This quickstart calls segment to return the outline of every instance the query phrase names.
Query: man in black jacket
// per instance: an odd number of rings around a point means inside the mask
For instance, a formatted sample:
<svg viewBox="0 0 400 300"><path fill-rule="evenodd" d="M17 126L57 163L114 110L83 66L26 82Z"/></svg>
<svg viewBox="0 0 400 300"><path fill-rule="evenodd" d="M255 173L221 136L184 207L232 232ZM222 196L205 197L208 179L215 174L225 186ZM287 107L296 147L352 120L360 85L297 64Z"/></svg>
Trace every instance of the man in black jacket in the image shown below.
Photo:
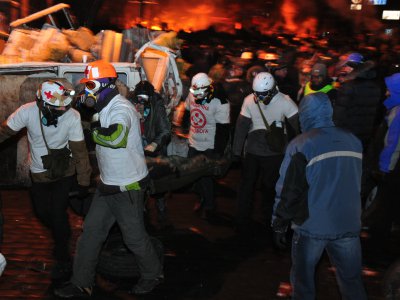
<svg viewBox="0 0 400 300"><path fill-rule="evenodd" d="M370 61L364 62L363 56L358 53L352 53L347 57L346 65L351 71L341 79L340 87L338 88L336 100L334 104L334 112L333 119L336 126L347 129L358 137L362 142L365 153L374 130L376 124L377 112L382 95L374 67L374 62Z"/></svg>
<svg viewBox="0 0 400 300"><path fill-rule="evenodd" d="M153 85L149 81L143 80L136 85L132 96L128 96L141 116L141 129L142 139L145 155L149 157L162 156L167 156L167 145L170 140L171 134L171 127L161 95L155 92ZM158 212L158 222L162 227L168 223L167 219L166 204L163 192L162 194L153 195L156 200L156 204Z"/></svg>

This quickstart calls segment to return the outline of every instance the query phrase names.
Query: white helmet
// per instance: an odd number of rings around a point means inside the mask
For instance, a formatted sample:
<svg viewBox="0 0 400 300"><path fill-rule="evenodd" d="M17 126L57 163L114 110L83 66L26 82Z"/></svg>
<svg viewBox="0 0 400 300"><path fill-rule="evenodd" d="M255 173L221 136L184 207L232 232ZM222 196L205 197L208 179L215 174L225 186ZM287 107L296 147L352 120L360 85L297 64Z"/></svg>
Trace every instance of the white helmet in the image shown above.
<svg viewBox="0 0 400 300"><path fill-rule="evenodd" d="M47 80L42 83L37 91L37 98L52 106L63 107L70 105L73 99L73 95L75 94L75 90L67 89L61 82L52 80Z"/></svg>
<svg viewBox="0 0 400 300"><path fill-rule="evenodd" d="M274 77L269 73L267 72L259 72L255 77L253 81L253 85L252 87L253 89L256 103L259 101L267 105L270 103L273 98L278 92L278 91Z"/></svg>
<svg viewBox="0 0 400 300"><path fill-rule="evenodd" d="M212 80L208 76L206 73L198 73L192 78L190 90L194 97L199 100L204 98L207 97L211 89Z"/></svg>
<svg viewBox="0 0 400 300"><path fill-rule="evenodd" d="M265 92L270 90L274 88L275 84L275 80L273 76L270 73L266 72L260 72L254 78L252 87L254 92Z"/></svg>

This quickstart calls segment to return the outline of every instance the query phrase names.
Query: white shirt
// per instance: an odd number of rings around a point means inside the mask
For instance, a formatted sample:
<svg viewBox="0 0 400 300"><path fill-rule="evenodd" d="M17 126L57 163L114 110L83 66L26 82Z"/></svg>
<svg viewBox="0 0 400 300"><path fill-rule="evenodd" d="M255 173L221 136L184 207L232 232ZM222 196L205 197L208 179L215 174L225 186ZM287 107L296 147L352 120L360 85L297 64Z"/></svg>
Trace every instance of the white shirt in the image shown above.
<svg viewBox="0 0 400 300"><path fill-rule="evenodd" d="M195 103L195 99L190 92L185 102L185 108L190 111L190 122L189 145L199 151L204 151L208 149L214 149L214 140L216 132L216 123L224 124L228 124L230 119L230 111L229 102L222 104L220 100L214 97L210 102L203 105L197 104Z"/></svg>
<svg viewBox="0 0 400 300"><path fill-rule="evenodd" d="M40 126L39 109L35 101L20 106L7 120L7 125L14 131L19 131L25 127L27 128L27 134L29 143L31 162L30 169L32 173L39 173L47 171L43 167L41 156L49 154L44 142ZM75 109L71 108L59 117L57 127L53 126L43 126L44 134L48 145L50 149L60 149L66 146L68 147L68 141L80 141L84 140L80 114Z"/></svg>
<svg viewBox="0 0 400 300"><path fill-rule="evenodd" d="M289 118L293 116L298 112L298 108L296 104L292 101L290 97L286 95L279 92L271 101L268 105L264 105L263 103L259 103L261 109L268 124L271 125L275 121L279 121L284 122L285 118ZM255 130L263 129L267 129L264 123L258 107L254 100L254 95L250 94L245 98L241 108L240 114L252 120L252 122L249 133Z"/></svg>
<svg viewBox="0 0 400 300"><path fill-rule="evenodd" d="M115 149L98 145L96 145L96 154L100 173L100 177L103 183L110 185L125 186L131 184L140 180L147 176L148 171L145 160L140 131L140 117L133 105L127 99L120 95L117 95L109 102L107 106L100 111L99 115L101 127L108 127L113 124L120 124L127 127L128 133L127 145L126 148L119 148Z"/></svg>

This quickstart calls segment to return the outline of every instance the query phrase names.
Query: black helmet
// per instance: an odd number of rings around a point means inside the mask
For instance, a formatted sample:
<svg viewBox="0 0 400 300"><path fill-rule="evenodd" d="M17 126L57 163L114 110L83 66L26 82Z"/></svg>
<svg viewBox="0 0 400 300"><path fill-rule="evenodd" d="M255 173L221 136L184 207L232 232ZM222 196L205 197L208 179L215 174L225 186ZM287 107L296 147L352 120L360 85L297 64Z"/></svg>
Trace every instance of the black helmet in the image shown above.
<svg viewBox="0 0 400 300"><path fill-rule="evenodd" d="M133 102L138 103L142 102L150 98L154 93L154 88L152 84L149 81L143 80L136 84L134 91L133 100L132 98Z"/></svg>

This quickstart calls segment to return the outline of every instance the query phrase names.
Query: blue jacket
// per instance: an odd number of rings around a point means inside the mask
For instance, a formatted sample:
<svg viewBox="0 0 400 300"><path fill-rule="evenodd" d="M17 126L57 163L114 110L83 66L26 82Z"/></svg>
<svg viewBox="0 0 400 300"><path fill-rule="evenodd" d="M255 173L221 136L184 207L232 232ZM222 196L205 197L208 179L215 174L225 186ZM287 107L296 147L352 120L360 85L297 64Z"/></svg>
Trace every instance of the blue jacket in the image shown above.
<svg viewBox="0 0 400 300"><path fill-rule="evenodd" d="M280 170L280 177L276 185L276 196L273 219L278 218L282 220L292 221L292 228L306 235L317 238L337 238L349 235L358 235L361 228L361 208L360 191L362 168L362 146L360 140L348 131L335 127L332 120L332 107L328 97L322 93L315 93L304 97L300 104L299 113L301 128L303 133L295 138L288 146Z"/></svg>
<svg viewBox="0 0 400 300"><path fill-rule="evenodd" d="M384 147L380 154L379 161L379 167L382 172L387 173L393 171L395 167L398 162L400 153L400 73L397 73L385 78L386 85L390 93L390 95L384 102L387 112L385 119L388 129L385 138L384 143Z"/></svg>

